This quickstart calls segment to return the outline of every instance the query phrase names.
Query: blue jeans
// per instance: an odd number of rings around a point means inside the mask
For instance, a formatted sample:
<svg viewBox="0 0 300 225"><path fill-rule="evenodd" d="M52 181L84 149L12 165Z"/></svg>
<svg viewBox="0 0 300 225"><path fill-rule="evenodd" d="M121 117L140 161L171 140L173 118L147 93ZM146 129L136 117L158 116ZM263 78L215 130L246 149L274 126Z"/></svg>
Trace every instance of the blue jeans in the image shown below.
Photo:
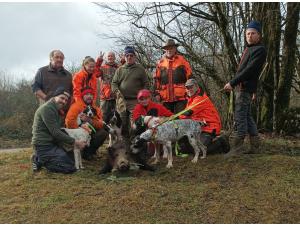
<svg viewBox="0 0 300 225"><path fill-rule="evenodd" d="M253 118L251 114L251 108L252 94L247 92L238 90L237 92L236 90L235 105L235 119L234 117L235 125L235 129L236 135L240 137L244 137L248 134L251 136L257 136L258 134L257 127Z"/></svg>

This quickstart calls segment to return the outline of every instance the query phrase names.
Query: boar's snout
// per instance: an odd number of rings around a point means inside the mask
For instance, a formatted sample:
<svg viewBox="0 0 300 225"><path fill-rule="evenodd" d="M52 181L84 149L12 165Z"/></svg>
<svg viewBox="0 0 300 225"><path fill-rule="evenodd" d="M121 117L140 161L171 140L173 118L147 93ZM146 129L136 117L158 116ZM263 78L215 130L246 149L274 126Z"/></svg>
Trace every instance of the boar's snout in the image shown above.
<svg viewBox="0 0 300 225"><path fill-rule="evenodd" d="M129 170L130 165L129 167L129 161L124 159L125 160L121 160L118 165L118 167L120 171L125 171Z"/></svg>

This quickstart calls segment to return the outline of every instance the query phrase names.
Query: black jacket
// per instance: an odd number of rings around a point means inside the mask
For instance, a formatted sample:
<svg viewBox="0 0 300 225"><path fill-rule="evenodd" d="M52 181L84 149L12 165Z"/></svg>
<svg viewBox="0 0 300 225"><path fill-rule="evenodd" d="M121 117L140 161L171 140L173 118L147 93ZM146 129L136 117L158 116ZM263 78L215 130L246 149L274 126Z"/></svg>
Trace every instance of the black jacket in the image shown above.
<svg viewBox="0 0 300 225"><path fill-rule="evenodd" d="M242 90L247 92L252 93L256 92L257 88L258 79L261 72L266 59L266 54L267 56L266 50L263 44L259 43L255 45L248 45L244 51L239 67L235 76L230 82L230 85L233 87L241 83L242 85Z"/></svg>

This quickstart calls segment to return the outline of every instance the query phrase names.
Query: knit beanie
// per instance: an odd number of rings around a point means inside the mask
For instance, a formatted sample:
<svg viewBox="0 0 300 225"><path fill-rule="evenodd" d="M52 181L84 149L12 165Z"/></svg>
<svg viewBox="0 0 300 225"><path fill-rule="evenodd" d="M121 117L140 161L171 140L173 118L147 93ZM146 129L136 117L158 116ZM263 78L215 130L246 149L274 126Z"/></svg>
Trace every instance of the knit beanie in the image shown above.
<svg viewBox="0 0 300 225"><path fill-rule="evenodd" d="M68 91L67 92L63 86L60 86L54 91L52 96L55 97L62 94L66 95L69 99L70 95L70 93Z"/></svg>
<svg viewBox="0 0 300 225"><path fill-rule="evenodd" d="M131 53L135 55L135 51L133 47L131 46L126 46L124 50L125 52L124 53L126 54L124 55L129 54Z"/></svg>
<svg viewBox="0 0 300 225"><path fill-rule="evenodd" d="M259 22L255 21L252 21L248 24L247 29L250 28L252 28L256 30L260 33L261 33L261 24Z"/></svg>

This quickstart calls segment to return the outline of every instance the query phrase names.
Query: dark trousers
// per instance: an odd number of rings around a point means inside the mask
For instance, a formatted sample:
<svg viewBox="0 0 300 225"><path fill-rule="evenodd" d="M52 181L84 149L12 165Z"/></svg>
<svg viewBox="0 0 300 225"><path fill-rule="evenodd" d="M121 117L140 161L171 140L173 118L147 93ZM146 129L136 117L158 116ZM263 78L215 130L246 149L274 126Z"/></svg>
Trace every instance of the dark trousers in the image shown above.
<svg viewBox="0 0 300 225"><path fill-rule="evenodd" d="M36 156L35 159L37 164L41 166L44 166L47 170L51 172L62 173L72 173L76 171L75 164L74 166L74 161L63 148L53 145L39 146L39 145L34 147ZM69 152L72 153L73 156L73 152Z"/></svg>
<svg viewBox="0 0 300 225"><path fill-rule="evenodd" d="M257 136L258 134L257 127L251 114L251 108L252 94L247 92L238 90L237 92L236 90L235 107L235 119L234 117L235 125L235 129L236 135L240 137L245 137L248 133L252 136Z"/></svg>
<svg viewBox="0 0 300 225"><path fill-rule="evenodd" d="M108 135L108 132L103 129L100 129L95 132L97 133L92 134L91 140L90 142L90 146L84 148L83 151L83 155L92 155L96 154L97 149L103 144Z"/></svg>
<svg viewBox="0 0 300 225"><path fill-rule="evenodd" d="M173 113L175 114L185 109L187 102L187 100L180 100L182 101L168 102L164 102L163 105Z"/></svg>
<svg viewBox="0 0 300 225"><path fill-rule="evenodd" d="M122 112L121 111L120 115L122 122L122 128L121 132L122 136L126 139L130 139L131 135L132 137L131 131L132 133L131 128L131 112L127 110Z"/></svg>
<svg viewBox="0 0 300 225"><path fill-rule="evenodd" d="M112 117L110 116L114 113L116 106L116 100L114 99L110 100L101 100L101 109L103 113L103 120L107 123L108 123L110 118Z"/></svg>

